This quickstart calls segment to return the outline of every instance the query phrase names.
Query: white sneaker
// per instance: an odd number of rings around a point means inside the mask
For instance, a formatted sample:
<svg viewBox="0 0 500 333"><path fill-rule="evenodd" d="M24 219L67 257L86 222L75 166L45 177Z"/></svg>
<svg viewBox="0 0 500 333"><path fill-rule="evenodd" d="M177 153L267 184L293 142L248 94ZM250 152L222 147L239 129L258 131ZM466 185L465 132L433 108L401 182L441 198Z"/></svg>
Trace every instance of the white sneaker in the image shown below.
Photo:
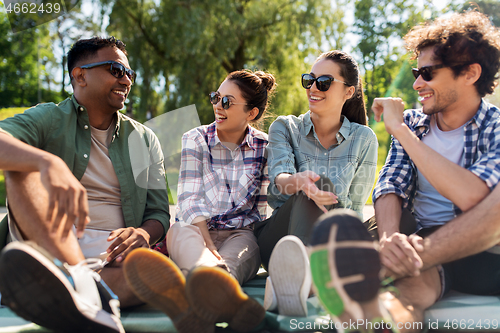
<svg viewBox="0 0 500 333"><path fill-rule="evenodd" d="M299 238L295 236L289 235L280 239L274 248L270 258L269 267L269 277L266 283L266 287L264 303L264 307L272 311L273 305L277 304L278 311L280 315L306 317L308 313L307 308L307 299L310 292L312 282L308 256L305 246Z"/></svg>
<svg viewBox="0 0 500 333"><path fill-rule="evenodd" d="M118 299L105 284L99 275L91 269L89 263L99 266L98 260L87 260L77 265L73 266L61 262L31 242L12 242L5 247L0 258L0 290L5 304L18 315L41 326L57 331L68 332L104 332L108 333L125 332L120 322L119 303Z"/></svg>
<svg viewBox="0 0 500 333"><path fill-rule="evenodd" d="M267 312L268 311L273 311L277 310L278 306L276 292L275 294L270 275L266 279L265 292L264 299L264 303L263 305Z"/></svg>

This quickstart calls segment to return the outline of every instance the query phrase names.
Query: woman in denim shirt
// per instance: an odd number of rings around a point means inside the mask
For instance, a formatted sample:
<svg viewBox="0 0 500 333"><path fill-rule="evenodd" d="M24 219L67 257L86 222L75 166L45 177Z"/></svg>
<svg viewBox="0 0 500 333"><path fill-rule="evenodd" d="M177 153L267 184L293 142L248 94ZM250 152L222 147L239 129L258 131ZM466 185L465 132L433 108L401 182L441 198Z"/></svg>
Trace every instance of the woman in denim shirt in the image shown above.
<svg viewBox="0 0 500 333"><path fill-rule="evenodd" d="M311 69L311 73L302 75L302 85L306 90L309 103L309 112L298 116L279 116L269 129L268 160L270 184L268 190L268 203L274 210L271 217L255 226L255 230L264 267L268 267L272 250L280 239L287 235L295 235L306 245L314 223L320 215L334 208L346 208L354 210L361 218L364 205L371 191L375 178L378 142L374 132L366 125L367 119L361 80L357 64L351 56L342 51L330 51L319 56Z"/></svg>

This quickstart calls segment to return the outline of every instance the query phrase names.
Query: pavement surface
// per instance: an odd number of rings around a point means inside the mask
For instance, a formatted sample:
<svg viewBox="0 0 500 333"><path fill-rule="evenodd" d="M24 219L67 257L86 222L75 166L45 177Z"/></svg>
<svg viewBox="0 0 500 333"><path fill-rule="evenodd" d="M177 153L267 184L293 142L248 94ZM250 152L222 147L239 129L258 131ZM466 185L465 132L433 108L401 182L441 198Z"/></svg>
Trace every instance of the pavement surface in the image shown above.
<svg viewBox="0 0 500 333"><path fill-rule="evenodd" d="M364 221L365 221L374 215L374 210L372 205L365 205L363 213L364 217ZM0 207L0 221L6 215L7 211L6 207ZM172 224L174 220L175 210L175 206L171 204L170 209L171 217L171 222ZM271 214L271 210L269 207L268 213L269 215Z"/></svg>

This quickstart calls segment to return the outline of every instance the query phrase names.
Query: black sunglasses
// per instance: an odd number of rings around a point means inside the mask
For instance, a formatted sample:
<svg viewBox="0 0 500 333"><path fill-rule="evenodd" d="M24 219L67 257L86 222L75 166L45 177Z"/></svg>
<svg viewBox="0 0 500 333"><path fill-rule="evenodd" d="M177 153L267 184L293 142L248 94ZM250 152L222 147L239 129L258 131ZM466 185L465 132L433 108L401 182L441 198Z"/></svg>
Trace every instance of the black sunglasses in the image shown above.
<svg viewBox="0 0 500 333"><path fill-rule="evenodd" d="M125 66L118 62L114 61L102 61L104 62L93 63L85 65L79 67L83 69L88 69L104 65L111 65L109 69L110 73L115 77L117 78L121 78L126 74L131 81L134 85L137 75L134 71L125 67Z"/></svg>
<svg viewBox="0 0 500 333"><path fill-rule="evenodd" d="M424 66L420 68L412 68L412 72L416 80L420 75L424 81L430 81L433 79L432 72L437 69L448 67L450 67L443 64L439 64L439 65L428 66Z"/></svg>
<svg viewBox="0 0 500 333"><path fill-rule="evenodd" d="M233 105L240 104L247 105L249 104L243 103L235 103L230 100L229 97L225 96L221 97L220 93L218 92L211 92L209 95L210 102L214 105L217 105L221 99L222 101L222 105L223 109L227 110L228 109Z"/></svg>
<svg viewBox="0 0 500 333"><path fill-rule="evenodd" d="M330 87L332 82L335 81L345 84L347 84L344 82L336 79L332 76L327 75L323 75L316 78L311 74L305 73L307 74L302 74L302 81L301 79L302 86L306 89L310 89L314 83L315 82L316 82L316 86L319 91L323 91L323 92L327 91Z"/></svg>

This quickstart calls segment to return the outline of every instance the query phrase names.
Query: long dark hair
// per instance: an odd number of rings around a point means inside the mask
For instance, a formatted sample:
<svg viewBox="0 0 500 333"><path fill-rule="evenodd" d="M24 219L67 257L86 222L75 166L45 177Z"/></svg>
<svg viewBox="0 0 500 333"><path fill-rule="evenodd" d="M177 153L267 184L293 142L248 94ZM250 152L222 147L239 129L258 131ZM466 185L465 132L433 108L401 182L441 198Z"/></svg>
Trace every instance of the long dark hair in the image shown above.
<svg viewBox="0 0 500 333"><path fill-rule="evenodd" d="M340 68L340 74L344 79L347 86L355 86L355 91L353 96L344 103L341 113L343 115L351 122L355 122L363 125L367 125L367 116L362 83L359 73L359 68L357 62L348 54L342 51L334 50L321 54L316 60L316 62L325 59L332 61L338 64Z"/></svg>

